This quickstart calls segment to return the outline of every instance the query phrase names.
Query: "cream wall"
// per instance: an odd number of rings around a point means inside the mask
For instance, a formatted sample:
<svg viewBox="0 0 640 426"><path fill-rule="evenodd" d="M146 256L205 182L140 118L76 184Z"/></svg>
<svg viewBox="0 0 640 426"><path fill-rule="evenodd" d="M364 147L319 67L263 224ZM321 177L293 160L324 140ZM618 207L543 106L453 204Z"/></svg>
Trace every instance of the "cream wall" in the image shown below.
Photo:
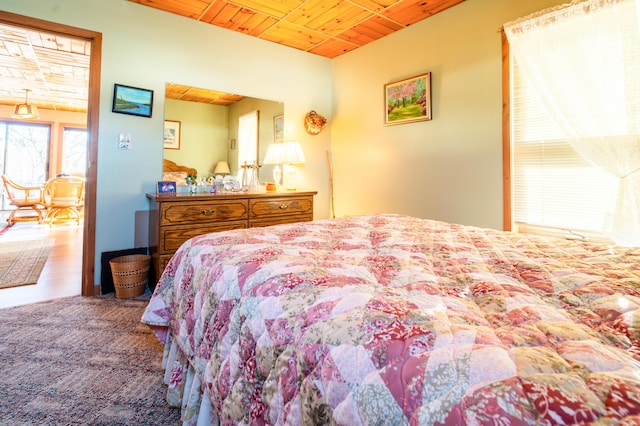
<svg viewBox="0 0 640 426"><path fill-rule="evenodd" d="M381 212L390 212L499 229L503 228L501 70L501 35L498 29L508 21L565 1L539 0L468 0L423 21L335 59L333 63L334 105L331 132L334 169L336 216ZM428 71L432 72L432 121L384 127L384 84Z"/></svg>
<svg viewBox="0 0 640 426"><path fill-rule="evenodd" d="M103 36L99 124L95 278L100 278L100 256L102 252L135 247L137 217L149 209L145 193L155 191L155 185L162 171L164 91L165 83L171 82L232 92L254 97L285 102L285 137L299 139L307 157L307 164L301 170L305 187L319 192L315 200L315 218L328 217L328 173L325 156L330 144L329 131L313 137L306 134L302 126L304 115L312 109L329 116L331 108L331 60L146 7L123 0L0 0L0 8L6 11L100 32ZM153 116L148 118L112 113L111 106L114 82L154 90ZM131 133L133 142L130 150L119 150L117 142L120 132Z"/></svg>

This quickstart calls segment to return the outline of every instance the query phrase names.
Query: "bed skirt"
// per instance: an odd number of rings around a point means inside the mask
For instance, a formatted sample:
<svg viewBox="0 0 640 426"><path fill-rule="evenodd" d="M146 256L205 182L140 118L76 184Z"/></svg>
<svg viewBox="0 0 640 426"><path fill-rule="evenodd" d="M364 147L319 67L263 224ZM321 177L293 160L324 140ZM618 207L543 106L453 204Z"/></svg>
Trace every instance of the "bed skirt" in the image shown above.
<svg viewBox="0 0 640 426"><path fill-rule="evenodd" d="M171 338L171 333L167 331L164 347L162 366L165 372L164 377L164 384L168 386L166 400L169 405L181 409L181 418L183 426L219 425L219 420L213 409L208 389L202 387L202 382L175 340Z"/></svg>

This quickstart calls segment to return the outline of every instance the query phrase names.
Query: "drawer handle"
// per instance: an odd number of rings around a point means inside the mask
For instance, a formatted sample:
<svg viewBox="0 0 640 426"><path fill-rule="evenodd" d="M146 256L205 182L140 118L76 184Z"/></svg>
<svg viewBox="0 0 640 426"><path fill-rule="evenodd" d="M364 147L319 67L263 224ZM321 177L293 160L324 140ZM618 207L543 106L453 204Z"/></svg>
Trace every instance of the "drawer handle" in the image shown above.
<svg viewBox="0 0 640 426"><path fill-rule="evenodd" d="M283 203L283 205L282 203L279 207L279 209L284 210L288 208L288 205Z"/></svg>
<svg viewBox="0 0 640 426"><path fill-rule="evenodd" d="M215 214L215 209L204 209L200 212L204 215L211 215Z"/></svg>

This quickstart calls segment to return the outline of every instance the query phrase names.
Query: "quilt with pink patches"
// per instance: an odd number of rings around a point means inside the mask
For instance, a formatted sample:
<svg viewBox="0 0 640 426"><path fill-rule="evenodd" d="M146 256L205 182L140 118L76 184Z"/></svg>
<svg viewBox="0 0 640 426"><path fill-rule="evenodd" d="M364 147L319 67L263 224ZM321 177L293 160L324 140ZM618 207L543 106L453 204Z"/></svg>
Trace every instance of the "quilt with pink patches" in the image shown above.
<svg viewBox="0 0 640 426"><path fill-rule="evenodd" d="M600 424L640 422L640 250L498 231L397 215L369 215L206 234L187 241L171 259L142 318L165 343L169 335L181 355L171 366L170 389L185 389L184 361L194 371L201 394L209 398L214 415L221 424L359 425Z"/></svg>

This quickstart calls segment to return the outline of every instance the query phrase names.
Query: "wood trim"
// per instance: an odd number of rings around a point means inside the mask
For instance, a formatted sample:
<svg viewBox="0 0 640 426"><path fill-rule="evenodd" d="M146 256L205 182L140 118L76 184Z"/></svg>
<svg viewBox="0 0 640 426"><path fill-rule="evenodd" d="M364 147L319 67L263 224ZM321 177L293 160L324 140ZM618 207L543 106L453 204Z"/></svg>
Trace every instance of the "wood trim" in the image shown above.
<svg viewBox="0 0 640 426"><path fill-rule="evenodd" d="M501 33L502 41L502 135L503 145L502 149L503 155L503 229L510 232L513 228L512 215L512 200L511 157L511 138L510 115L510 53L508 40L503 30Z"/></svg>
<svg viewBox="0 0 640 426"><path fill-rule="evenodd" d="M186 166L181 166L170 160L164 159L163 162L163 172L183 172L187 173L187 175L191 174L192 175L197 175L197 169Z"/></svg>
<svg viewBox="0 0 640 426"><path fill-rule="evenodd" d="M84 214L82 277L82 284L81 295L86 296L93 296L95 292L95 272L94 268L95 258L95 218L98 148L99 108L102 37L101 33L26 16L16 14L0 10L0 22L59 34L75 38L81 38L92 42L91 51L89 77L87 123L88 134L87 165Z"/></svg>
<svg viewBox="0 0 640 426"><path fill-rule="evenodd" d="M92 40L89 79L88 102L87 118L88 140L87 165L84 213L85 211L83 253L83 263L82 296L93 296L95 291L95 272L94 268L95 260L96 205L97 172L98 156L99 114L102 42L102 33L92 32Z"/></svg>

